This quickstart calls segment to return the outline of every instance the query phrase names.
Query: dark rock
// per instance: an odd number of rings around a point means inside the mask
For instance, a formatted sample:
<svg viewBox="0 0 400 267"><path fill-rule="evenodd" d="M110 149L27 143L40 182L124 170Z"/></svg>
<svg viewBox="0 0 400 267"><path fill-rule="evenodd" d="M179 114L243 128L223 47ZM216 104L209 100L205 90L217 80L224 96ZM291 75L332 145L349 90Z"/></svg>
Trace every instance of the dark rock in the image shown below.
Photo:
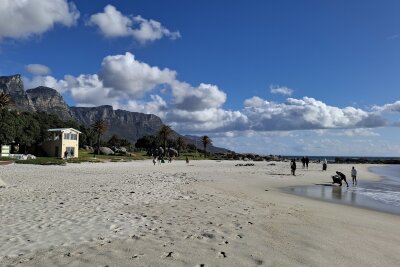
<svg viewBox="0 0 400 267"><path fill-rule="evenodd" d="M6 76L0 76L0 92L3 92L9 94L16 107L21 110L28 111L36 111L34 106L32 102L27 94L24 89L23 81L22 80L21 75L17 74L18 75Z"/></svg>

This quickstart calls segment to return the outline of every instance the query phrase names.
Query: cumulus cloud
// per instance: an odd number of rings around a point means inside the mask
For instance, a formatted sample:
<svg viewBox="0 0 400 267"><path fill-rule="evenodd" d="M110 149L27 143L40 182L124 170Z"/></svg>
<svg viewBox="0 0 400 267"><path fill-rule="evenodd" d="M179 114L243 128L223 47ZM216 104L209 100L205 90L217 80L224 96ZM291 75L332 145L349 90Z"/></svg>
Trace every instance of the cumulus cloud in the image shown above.
<svg viewBox="0 0 400 267"><path fill-rule="evenodd" d="M55 89L56 90L60 93L62 94L66 92L68 88L68 82L64 80L58 80L52 76L48 75L44 76L40 75L41 76L36 76L32 79L26 78L24 78L24 82L25 88L35 88L39 86L43 86Z"/></svg>
<svg viewBox="0 0 400 267"><path fill-rule="evenodd" d="M165 119L175 128L183 132L188 133L196 133L215 132L239 130L245 130L248 123L248 118L239 111L233 111L221 109L214 108L204 109L205 110L190 111L170 108L167 113Z"/></svg>
<svg viewBox="0 0 400 267"><path fill-rule="evenodd" d="M109 87L114 89L112 93L115 95L120 95L126 97L139 98L144 94L153 90L155 86L163 84L172 84L176 78L176 72L168 69L161 69L157 67L153 67L145 63L136 60L133 54L128 52L124 55L120 55L108 56L103 59L99 76L104 81L104 86Z"/></svg>
<svg viewBox="0 0 400 267"><path fill-rule="evenodd" d="M5 38L25 38L35 34L40 34L45 32L52 28L57 24L63 25L69 27L75 24L80 15L76 7L73 3L66 0L2 0L0 7L0 39Z"/></svg>
<svg viewBox="0 0 400 267"><path fill-rule="evenodd" d="M195 88L186 83L175 81L172 85L172 91L174 98L174 104L177 109L188 111L196 111L208 109L213 108L219 108L225 103L226 99L226 94L215 85L201 83L198 87Z"/></svg>
<svg viewBox="0 0 400 267"><path fill-rule="evenodd" d="M373 109L374 110L377 112L400 112L400 101L396 101L396 102L388 104L386 104L382 106L374 106Z"/></svg>
<svg viewBox="0 0 400 267"><path fill-rule="evenodd" d="M78 106L87 106L110 105L118 105L118 98L110 96L110 93L113 89L105 87L97 74L92 75L80 75L76 77L67 74L64 78L68 85L70 94Z"/></svg>
<svg viewBox="0 0 400 267"><path fill-rule="evenodd" d="M106 37L110 38L121 37L131 37L143 44L157 40L166 37L173 40L182 37L178 31L172 32L166 28L159 22L152 19L148 20L139 16L125 16L112 5L108 5L104 8L104 12L94 14L90 17L88 25L97 26L102 34Z"/></svg>
<svg viewBox="0 0 400 267"><path fill-rule="evenodd" d="M26 71L34 75L47 75L51 73L51 72L50 68L44 65L40 64L29 64L25 66Z"/></svg>
<svg viewBox="0 0 400 267"><path fill-rule="evenodd" d="M297 130L318 129L341 128L349 128L380 127L385 125L385 121L379 116L373 113L351 107L340 108L326 105L326 104L313 98L305 97L301 99L288 98L284 103L269 102L258 97L254 97L244 102L245 107L244 114L248 116L252 124L250 128L260 131L283 130Z"/></svg>
<svg viewBox="0 0 400 267"><path fill-rule="evenodd" d="M279 94L283 95L288 96L292 95L293 91L293 90L287 87L283 86L277 86L271 85L270 88L270 92L273 94Z"/></svg>
<svg viewBox="0 0 400 267"><path fill-rule="evenodd" d="M361 129L381 127L388 124L381 114L381 110L397 110L398 102L390 104L368 111L352 107L334 107L310 97L304 97L300 99L287 98L285 102L272 102L256 96L245 100L243 108L236 110L227 110L223 108L227 98L226 93L216 85L202 83L197 86L178 80L176 72L166 68L162 69L137 60L134 55L128 52L122 55L112 55L104 58L98 74L84 74L77 76L66 75L63 79L58 80L51 76L37 76L27 82L31 87L43 85L57 89L59 92L67 94L76 102L77 106L92 106L108 104L112 105L116 108L139 112L150 113L160 116L166 122L182 133L229 133L229 135L247 135L253 133L277 132L281 134L299 130L319 130L320 136L324 135L323 129L350 129L345 135L373 135L373 132Z"/></svg>

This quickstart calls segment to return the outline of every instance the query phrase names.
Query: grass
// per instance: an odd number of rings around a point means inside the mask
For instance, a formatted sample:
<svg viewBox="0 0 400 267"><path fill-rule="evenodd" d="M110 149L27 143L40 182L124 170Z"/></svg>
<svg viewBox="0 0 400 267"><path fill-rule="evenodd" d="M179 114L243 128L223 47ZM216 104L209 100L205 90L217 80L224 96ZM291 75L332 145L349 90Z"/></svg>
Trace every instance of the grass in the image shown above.
<svg viewBox="0 0 400 267"><path fill-rule="evenodd" d="M95 159L97 160L104 161L109 161L116 162L123 161L142 160L149 159L152 157L146 156L146 152L138 152L132 153L129 155L94 155L88 151L84 150L80 149L82 150L79 150L79 155L78 159L82 160L91 161Z"/></svg>
<svg viewBox="0 0 400 267"><path fill-rule="evenodd" d="M50 157L37 157L36 159L20 160L16 160L15 163L18 164L27 164L44 165L65 165L65 161L62 159Z"/></svg>
<svg viewBox="0 0 400 267"><path fill-rule="evenodd" d="M67 163L75 163L90 162L94 163L105 162L126 162L136 160L142 160L151 159L151 156L147 156L146 152L143 151L139 152L132 153L128 155L94 155L88 151L80 149L78 158L72 158L65 160L60 158L50 157L37 157L36 159L24 160L18 160L14 163L21 164L49 165L64 165ZM175 157L174 160L186 160L186 155L190 161L195 160L204 160L204 155L201 153L181 153L179 157ZM9 160L9 158L0 158L0 160ZM212 157L208 157L205 159L213 159Z"/></svg>

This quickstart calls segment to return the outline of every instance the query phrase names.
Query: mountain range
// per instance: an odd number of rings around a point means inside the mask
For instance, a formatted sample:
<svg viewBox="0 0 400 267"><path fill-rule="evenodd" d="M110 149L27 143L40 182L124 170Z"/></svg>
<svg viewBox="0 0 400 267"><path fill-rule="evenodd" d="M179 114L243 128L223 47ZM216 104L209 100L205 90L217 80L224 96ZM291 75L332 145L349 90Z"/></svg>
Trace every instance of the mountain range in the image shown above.
<svg viewBox="0 0 400 267"><path fill-rule="evenodd" d="M61 94L52 88L41 86L31 89L25 90L21 75L17 74L10 76L0 76L0 90L10 95L17 109L32 112L45 112L57 115L61 120L73 120L88 127L98 120L103 119L108 123L109 129L104 136L105 139L115 135L128 140L133 143L138 139L146 135L156 135L161 127L164 125L161 119L155 115L128 111L119 109L114 110L112 106L108 105L93 107L69 107ZM195 145L202 150L200 137L192 136L184 136L187 143ZM225 153L232 152L227 149L213 146L209 146L207 150L214 153ZM171 137L175 138L181 136L174 131Z"/></svg>

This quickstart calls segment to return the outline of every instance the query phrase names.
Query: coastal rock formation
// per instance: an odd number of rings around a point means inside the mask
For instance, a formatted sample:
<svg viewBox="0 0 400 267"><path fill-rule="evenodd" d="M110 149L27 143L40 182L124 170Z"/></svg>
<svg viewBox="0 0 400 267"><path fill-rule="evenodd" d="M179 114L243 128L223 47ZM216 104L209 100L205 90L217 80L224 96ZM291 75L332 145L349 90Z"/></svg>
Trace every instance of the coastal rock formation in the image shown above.
<svg viewBox="0 0 400 267"><path fill-rule="evenodd" d="M96 120L103 119L108 123L109 129L104 136L105 140L115 134L130 141L135 141L142 136L147 135L156 134L163 125L163 124L160 118L152 114L146 114L121 110L114 110L112 106L104 105L105 106L93 107L70 107L70 110L75 120L84 125L89 126L93 124Z"/></svg>
<svg viewBox="0 0 400 267"><path fill-rule="evenodd" d="M70 109L64 100L62 96L55 90L49 87L39 86L39 87L32 89L27 90L26 92L36 110L39 111L51 113L56 115L63 120L69 120L73 119L71 114Z"/></svg>
<svg viewBox="0 0 400 267"><path fill-rule="evenodd" d="M17 74L18 75L6 76L0 76L0 91L4 92L10 95L13 102L18 109L29 111L36 111L34 106L31 100L25 91L21 75Z"/></svg>
<svg viewBox="0 0 400 267"><path fill-rule="evenodd" d="M0 90L10 95L17 109L26 111L37 112L44 112L56 115L63 120L74 120L81 124L90 127L96 120L103 119L109 124L109 130L103 135L103 139L108 139L114 134L133 143L138 139L146 135L156 135L161 127L164 125L162 121L158 116L151 114L147 114L122 110L114 110L112 106L108 105L93 107L69 107L62 96L55 90L51 88L42 86L25 91L23 81L20 74L9 76L0 76ZM186 143L194 145L199 149L203 149L200 136L184 136ZM210 153L228 153L233 152L226 149L215 147L211 145L206 148ZM180 135L174 131L171 133L171 139L175 139Z"/></svg>

